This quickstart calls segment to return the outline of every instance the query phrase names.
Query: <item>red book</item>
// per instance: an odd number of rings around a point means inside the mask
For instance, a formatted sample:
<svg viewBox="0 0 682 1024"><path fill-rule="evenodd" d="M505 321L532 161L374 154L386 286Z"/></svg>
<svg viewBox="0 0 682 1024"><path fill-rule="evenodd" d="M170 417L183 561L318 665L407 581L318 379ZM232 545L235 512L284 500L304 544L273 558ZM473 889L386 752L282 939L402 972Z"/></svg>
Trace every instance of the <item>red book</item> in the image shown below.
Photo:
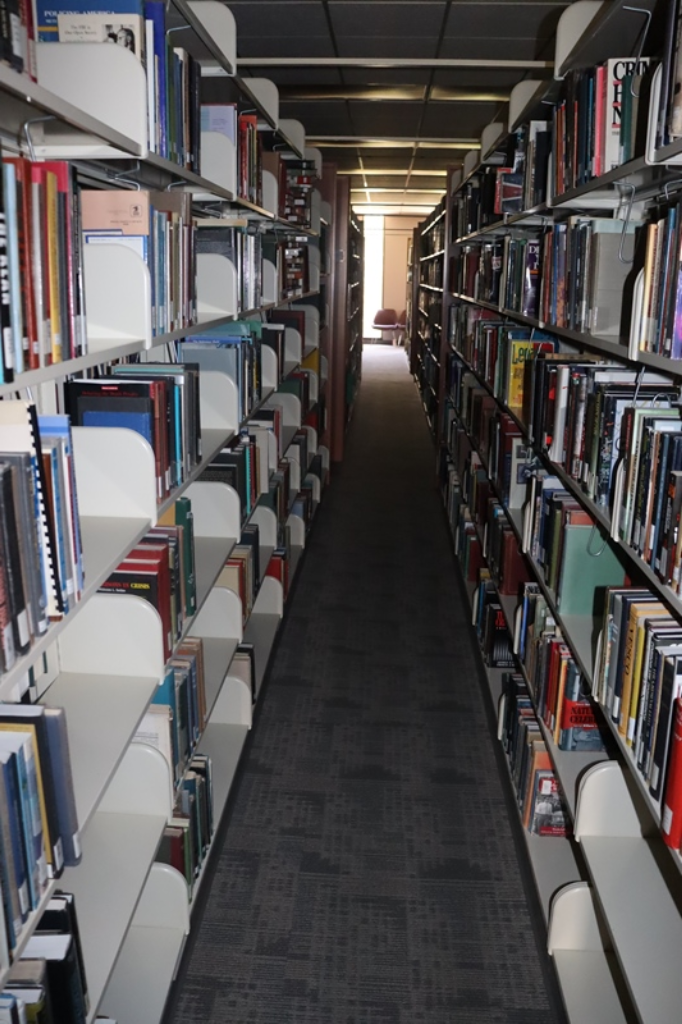
<svg viewBox="0 0 682 1024"><path fill-rule="evenodd" d="M674 700L674 714L666 779L665 792L662 809L662 829L664 842L673 849L679 849L682 844L682 701L679 697Z"/></svg>
<svg viewBox="0 0 682 1024"><path fill-rule="evenodd" d="M278 580L282 585L284 601L288 598L289 578L289 564L287 554L283 551L274 551L271 557L266 570L265 575L270 576Z"/></svg>
<svg viewBox="0 0 682 1024"><path fill-rule="evenodd" d="M136 549L121 563L100 588L102 592L126 594L141 597L149 601L159 613L162 622L164 658L168 660L172 651L172 632L170 602L170 574L167 549L154 553L152 545L145 545L142 550Z"/></svg>

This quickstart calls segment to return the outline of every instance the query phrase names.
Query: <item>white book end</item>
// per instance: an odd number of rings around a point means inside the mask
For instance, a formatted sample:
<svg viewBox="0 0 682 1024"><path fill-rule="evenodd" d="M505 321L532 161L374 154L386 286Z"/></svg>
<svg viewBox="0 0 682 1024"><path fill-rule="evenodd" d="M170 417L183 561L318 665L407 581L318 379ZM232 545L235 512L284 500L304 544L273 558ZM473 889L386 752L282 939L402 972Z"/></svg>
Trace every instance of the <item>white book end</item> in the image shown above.
<svg viewBox="0 0 682 1024"><path fill-rule="evenodd" d="M577 0L563 10L556 29L555 40L554 77L558 79L563 78L566 71L562 72L563 65L577 43L586 32L589 26L599 12L603 5L603 0Z"/></svg>
<svg viewBox="0 0 682 1024"><path fill-rule="evenodd" d="M148 141L147 84L144 68L135 55L125 47L100 43L40 43L36 44L38 75L40 85L132 140L142 154L146 154ZM91 152L92 147L77 151L73 156L127 155L95 143L95 152Z"/></svg>
<svg viewBox="0 0 682 1024"><path fill-rule="evenodd" d="M83 251L88 345L89 351L101 351L117 344L142 340L145 348L150 348L152 339L151 304L151 282L149 268L137 253L122 244L86 244Z"/></svg>
<svg viewBox="0 0 682 1024"><path fill-rule="evenodd" d="M274 216L278 216L279 206L279 185L274 175L269 170L263 170L262 177L262 207Z"/></svg>
<svg viewBox="0 0 682 1024"><path fill-rule="evenodd" d="M317 348L319 346L320 316L318 309L314 306L306 304L292 304L291 309L296 310L303 311L305 315L305 337L304 342L306 350ZM318 284L319 282L319 249L314 245L309 247L309 257L312 258L314 253L318 256Z"/></svg>
<svg viewBox="0 0 682 1024"><path fill-rule="evenodd" d="M274 349L269 346L264 344L261 348L261 361L262 387L264 393L277 387L278 381L278 374L277 355Z"/></svg>
<svg viewBox="0 0 682 1024"><path fill-rule="evenodd" d="M73 427L74 458L80 515L84 516L146 520L153 526L157 518L156 473L154 452L148 442L137 432L125 427Z"/></svg>
<svg viewBox="0 0 682 1024"><path fill-rule="evenodd" d="M237 157L235 144L225 135L219 132L201 131L201 176L236 196L237 190Z"/></svg>
<svg viewBox="0 0 682 1024"><path fill-rule="evenodd" d="M640 838L642 834L642 826L636 813L631 795L628 789L621 765L616 761L604 761L589 768L581 778L578 793L575 821L575 839L580 842L589 837L625 837Z"/></svg>
<svg viewBox="0 0 682 1024"><path fill-rule="evenodd" d="M279 127L282 133L286 138L295 154L303 160L305 153L305 131L304 127L300 121L291 119L280 120Z"/></svg>
<svg viewBox="0 0 682 1024"><path fill-rule="evenodd" d="M204 429L217 429L225 431L236 431L239 426L239 406L237 386L235 382L228 374L210 370L201 371L200 386L201 424Z"/></svg>
<svg viewBox="0 0 682 1024"><path fill-rule="evenodd" d="M280 111L279 98L279 91L275 83L268 79L256 77L245 80L249 90L258 102L262 111L271 127L277 128L279 123L279 115Z"/></svg>
<svg viewBox="0 0 682 1024"><path fill-rule="evenodd" d="M214 0L189 0L188 4L189 8L223 56L225 62L235 74L237 66L237 36L235 19L232 13L225 5Z"/></svg>
<svg viewBox="0 0 682 1024"><path fill-rule="evenodd" d="M262 300L264 304L273 304L279 301L278 284L278 274L276 266L269 260L263 258L262 267Z"/></svg>
<svg viewBox="0 0 682 1024"><path fill-rule="evenodd" d="M204 322L238 313L238 299L237 274L235 266L227 257L214 253L197 253L197 315L199 322Z"/></svg>
<svg viewBox="0 0 682 1024"><path fill-rule="evenodd" d="M287 364L299 365L302 360L303 356L303 348L302 339L299 331L294 328L286 327L285 332L285 360Z"/></svg>

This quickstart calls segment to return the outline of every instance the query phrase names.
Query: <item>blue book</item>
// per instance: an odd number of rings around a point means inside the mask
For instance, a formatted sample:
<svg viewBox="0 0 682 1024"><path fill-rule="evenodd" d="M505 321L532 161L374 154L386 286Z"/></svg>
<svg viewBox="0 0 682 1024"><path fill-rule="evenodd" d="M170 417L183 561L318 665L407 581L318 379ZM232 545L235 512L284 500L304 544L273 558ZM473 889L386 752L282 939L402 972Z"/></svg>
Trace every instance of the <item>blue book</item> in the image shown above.
<svg viewBox="0 0 682 1024"><path fill-rule="evenodd" d="M13 777L14 769L12 761L0 762L0 877L2 884L2 901L6 928L10 948L14 949L29 911L27 882L20 828L19 808L16 802L16 788Z"/></svg>
<svg viewBox="0 0 682 1024"><path fill-rule="evenodd" d="M73 542L76 577L77 593L81 594L84 584L82 546L73 458L73 442L69 415L39 415L38 422L41 441L51 438L57 438L62 442L65 461L64 469L66 486L68 492L66 496L69 507L68 511L73 533Z"/></svg>
<svg viewBox="0 0 682 1024"><path fill-rule="evenodd" d="M141 412L137 413L133 412L111 411L104 409L99 410L92 409L83 412L82 425L88 427L92 426L103 427L117 427L131 429L141 434L151 446L153 442L152 425L152 415Z"/></svg>
<svg viewBox="0 0 682 1024"><path fill-rule="evenodd" d="M21 268L19 252L19 238L16 171L15 165L10 162L3 162L2 167L7 240L7 249L10 293L13 366L15 374L24 371L24 334L21 286Z"/></svg>
<svg viewBox="0 0 682 1024"><path fill-rule="evenodd" d="M21 811L21 824L24 849L28 871L28 886L31 908L36 908L45 889L48 877L47 860L42 823L35 756L32 737L28 734L1 730L0 735L0 760L5 760L14 754L18 783L18 794Z"/></svg>
<svg viewBox="0 0 682 1024"><path fill-rule="evenodd" d="M167 73L167 61L165 11L165 0L147 0L144 4L144 18L153 23L153 41L154 49L153 58L155 62L157 89L157 118L159 155L168 159ZM151 59L151 55L147 54L147 60Z"/></svg>
<svg viewBox="0 0 682 1024"><path fill-rule="evenodd" d="M58 42L58 14L132 14L142 16L142 5L140 0L106 0L100 6L92 0L36 0L35 9L37 39L41 42Z"/></svg>

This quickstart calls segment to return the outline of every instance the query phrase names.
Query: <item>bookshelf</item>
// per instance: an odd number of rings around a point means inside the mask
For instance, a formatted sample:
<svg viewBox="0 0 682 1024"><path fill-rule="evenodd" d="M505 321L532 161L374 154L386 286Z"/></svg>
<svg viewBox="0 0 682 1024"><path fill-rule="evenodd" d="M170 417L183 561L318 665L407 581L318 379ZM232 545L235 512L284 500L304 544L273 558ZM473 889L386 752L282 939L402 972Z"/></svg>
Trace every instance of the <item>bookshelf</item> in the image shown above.
<svg viewBox="0 0 682 1024"><path fill-rule="evenodd" d="M143 1024L159 1022L191 925L192 910L206 875L206 857L190 903L187 882L177 870L155 860L165 826L172 813L170 768L160 751L132 739L164 675L162 628L157 610L141 598L100 593L98 588L179 496L190 497L194 516L197 611L184 625L183 637L203 638L208 722L196 750L210 756L213 769L213 817L217 826L226 805L253 715L252 692L233 665L236 648L244 639L254 646L256 667L255 696L257 700L284 612L283 585L265 574L245 624L239 595L216 582L247 521L259 525L261 565L266 566L282 537L274 510L258 503L245 522L236 489L200 479L209 462L241 428L237 382L222 372L201 372L202 459L166 499L157 501L155 459L151 446L131 429L75 427L73 441L86 584L81 601L46 631L0 680L3 701L18 701L26 691L29 672L35 671L34 689L41 701L66 710L83 859L50 884L23 927L15 952L20 955L55 887L75 894L90 997L89 1022L101 1012ZM130 358L167 361L174 342L241 319L260 320L282 308L304 310L304 334L288 326L282 368L273 350L262 346L262 404L253 410L279 408L283 424L282 456L291 472L285 520L291 579L300 564L311 522L295 502L303 488L312 493L311 517L319 503L330 461L321 406L332 369L329 349L327 300L317 301L329 273L333 212L311 191L309 224L293 224L282 214L277 181L267 181L262 206L238 196L235 152L215 138L202 139L201 174L149 150L147 132L147 87L141 65L119 46L38 44L38 83L0 65L3 139L18 138L17 151L31 157L71 161L87 186L184 191L191 195L195 217L218 211L228 226L238 217L275 242L293 238L305 251L309 280L282 293L274 266L264 267L268 285L257 308L240 308L235 267L227 257L197 263L197 321L162 334L152 332L150 268L132 250L112 244L84 247L88 353L28 371L0 386L0 397L29 396L48 412L60 407L64 380ZM255 107L264 149L282 148L323 172L318 153L305 146L305 132L298 122L280 120L276 87L263 80L242 81L235 71L236 38L230 10L212 0L174 0L168 7L169 28L178 29L174 40L202 63L202 98ZM308 407L282 387L287 375L303 368L311 398ZM279 454L273 441L269 451L269 476L276 470ZM324 470L321 480L310 469L317 456ZM7 980L7 965L1 966L0 986ZM304 431L305 450L294 442Z"/></svg>
<svg viewBox="0 0 682 1024"><path fill-rule="evenodd" d="M625 3L577 2L566 9L557 27L554 78L520 83L510 97L508 125L490 126L479 148L466 156L463 169L449 174L446 196L422 225L417 237L425 239L440 216L445 222L443 299L435 321L443 327L439 350L441 388L433 387L429 423L439 444L440 477L456 548L474 607L480 595L470 553L477 549L493 575L493 601L499 603L514 650L516 669L539 718L539 736L545 741L573 836L562 840L523 833L547 925L547 942L570 1020L668 1021L680 1002L682 857L662 841L660 803L623 732L603 689L603 648L597 645L601 616L563 612L561 586L548 586L551 558L529 544L536 521L522 502L511 501L499 458L504 435L526 448L535 473L556 476L557 488L593 527L596 549L607 544L632 584L650 592L674 632L681 621L682 605L676 586L667 581L633 534L627 534L612 489L605 499L543 438L530 408L511 402L507 358L514 334L538 345L550 337L560 360L599 359L615 367L613 380L648 382L651 388L679 388L681 365L664 347L665 312L656 312L657 295L642 296L645 274L658 281L652 268L653 248L637 255L632 273L618 270L635 224L644 237L678 200L680 142L662 140L659 112L661 66L643 90L635 153L613 168L600 167L583 134L574 139L581 166L555 157L561 137L559 110L567 95L581 102L578 83L592 73L585 70L614 58L662 53L670 7L665 3L647 3L635 11ZM605 741L603 751L561 751L544 719L546 698L519 650L522 598L500 591L504 582L491 537L495 521L476 503L494 504L523 559L525 578L541 597L592 697L591 706ZM590 297L566 289L565 308L550 301L547 282L568 280L576 264L539 263L537 306L523 307L537 297L515 288L509 261L539 239L541 259L546 238L571 232L579 222L592 242L600 231L617 234L610 263L618 278L618 325L578 316L580 298L591 318L606 300L596 292L606 273L595 268L601 237L575 279L589 280ZM520 137L527 156L519 186L522 202L497 209L492 200L495 182L502 191ZM542 194L533 191L542 170L527 154L536 122L548 121L553 157ZM485 664L491 698L503 721L510 697L501 680L502 671ZM424 397L423 369L413 355L413 371ZM490 277L491 262L499 256L502 269L499 283ZM556 164L573 174L556 186ZM420 295L434 287L420 269ZM643 49L639 48L649 11L652 15ZM620 457L626 465L634 454L625 445ZM641 474L651 488L658 468L651 465L651 477ZM412 344L423 344L417 327ZM660 336L645 320L654 318ZM650 401L638 390L639 403Z"/></svg>
<svg viewBox="0 0 682 1024"><path fill-rule="evenodd" d="M363 303L363 284L362 275L363 239L362 226L351 207L349 179L336 173L335 168L326 185L325 197L333 205L334 234L332 244L337 259L333 260L331 298L331 334L329 368L331 383L328 393L330 401L330 443L332 461L340 461L343 457L345 433L351 416L361 374Z"/></svg>
<svg viewBox="0 0 682 1024"><path fill-rule="evenodd" d="M414 251L416 274L416 287L413 300L411 366L420 392L422 403L431 431L435 437L438 431L438 409L442 401L443 377L441 371L442 364L443 314L446 213L446 200L442 200L425 222L416 229Z"/></svg>

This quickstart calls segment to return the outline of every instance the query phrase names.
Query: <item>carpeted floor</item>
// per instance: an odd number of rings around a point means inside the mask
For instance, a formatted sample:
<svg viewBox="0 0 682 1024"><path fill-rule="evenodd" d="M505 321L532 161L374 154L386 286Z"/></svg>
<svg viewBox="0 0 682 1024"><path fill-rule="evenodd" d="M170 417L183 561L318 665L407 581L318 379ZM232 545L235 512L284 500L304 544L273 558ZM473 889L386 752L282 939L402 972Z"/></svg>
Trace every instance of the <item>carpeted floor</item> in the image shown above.
<svg viewBox="0 0 682 1024"><path fill-rule="evenodd" d="M289 607L248 749L214 858L214 873L167 1014L167 1024L554 1024L564 1020L526 896L516 822L512 828L509 797L502 782L465 607L457 581L443 513L435 487L435 455L402 348L366 346L361 391L349 432L346 458L325 496Z"/></svg>

